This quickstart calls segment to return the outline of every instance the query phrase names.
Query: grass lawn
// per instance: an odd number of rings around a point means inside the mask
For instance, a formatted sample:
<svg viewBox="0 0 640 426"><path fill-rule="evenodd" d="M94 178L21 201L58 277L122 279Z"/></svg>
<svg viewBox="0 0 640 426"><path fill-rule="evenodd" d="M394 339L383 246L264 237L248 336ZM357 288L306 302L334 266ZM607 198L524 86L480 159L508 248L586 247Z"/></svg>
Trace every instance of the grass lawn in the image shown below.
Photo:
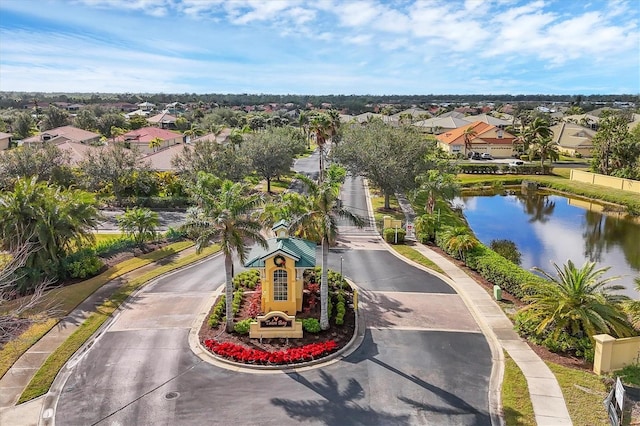
<svg viewBox="0 0 640 426"><path fill-rule="evenodd" d="M574 425L609 425L608 416L602 402L608 393L605 385L600 377L590 372L566 367L550 362L546 362L549 367L556 377L562 390L568 410Z"/></svg>
<svg viewBox="0 0 640 426"><path fill-rule="evenodd" d="M508 426L535 426L536 422L526 380L522 372L513 359L505 352L505 368L501 395L505 424Z"/></svg>
<svg viewBox="0 0 640 426"><path fill-rule="evenodd" d="M390 199L390 210L384 209L384 197L377 195L373 189L371 192L371 201L375 219L378 230L382 231L383 219L384 216L390 216L395 219L398 219L403 221L405 220L405 216L400 207L398 203L396 198L392 196Z"/></svg>
<svg viewBox="0 0 640 426"><path fill-rule="evenodd" d="M131 271L179 252L193 245L192 241L181 241L170 245L162 249L133 258L120 263L108 269L99 275L79 283L51 290L43 298L43 305L51 304L56 307L57 317L43 324L35 324L28 328L23 334L0 350L0 377L5 374L11 366L22 354L45 334L62 318L68 314L91 294L109 281Z"/></svg>
<svg viewBox="0 0 640 426"><path fill-rule="evenodd" d="M194 253L156 268L128 282L113 294L110 298L97 308L77 330L59 347L50 355L28 385L19 399L19 403L23 403L46 393L49 389L59 371L71 357L98 329L125 300L136 290L151 280L165 273L209 256L221 249L217 244L204 249L200 254Z"/></svg>
<svg viewBox="0 0 640 426"><path fill-rule="evenodd" d="M445 275L447 274L436 264L416 250L408 246L404 245L390 245L395 251L413 261L423 266Z"/></svg>
<svg viewBox="0 0 640 426"><path fill-rule="evenodd" d="M124 234L117 232L119 233L98 233L94 234L95 238L97 244L108 241L117 239L122 237Z"/></svg>

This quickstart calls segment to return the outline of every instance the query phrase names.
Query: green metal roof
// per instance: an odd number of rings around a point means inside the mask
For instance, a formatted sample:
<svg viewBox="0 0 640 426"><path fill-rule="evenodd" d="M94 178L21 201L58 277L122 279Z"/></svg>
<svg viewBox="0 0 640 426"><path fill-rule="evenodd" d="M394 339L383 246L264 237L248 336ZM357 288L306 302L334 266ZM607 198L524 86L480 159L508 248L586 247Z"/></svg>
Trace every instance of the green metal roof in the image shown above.
<svg viewBox="0 0 640 426"><path fill-rule="evenodd" d="M273 256L278 253L282 253L295 260L295 268L310 268L315 267L315 261L316 243L298 238L290 237L288 238L272 238L267 240L268 247L266 249L258 245L254 246L248 256L249 260L245 263L244 267L265 268L265 259Z"/></svg>

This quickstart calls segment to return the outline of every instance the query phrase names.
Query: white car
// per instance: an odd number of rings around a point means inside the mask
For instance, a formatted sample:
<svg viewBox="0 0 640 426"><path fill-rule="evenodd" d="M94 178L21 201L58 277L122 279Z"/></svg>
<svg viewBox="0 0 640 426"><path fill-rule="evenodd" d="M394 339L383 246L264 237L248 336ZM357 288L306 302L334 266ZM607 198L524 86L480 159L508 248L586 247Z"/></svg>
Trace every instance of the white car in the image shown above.
<svg viewBox="0 0 640 426"><path fill-rule="evenodd" d="M524 161L520 160L514 160L510 162L507 164L511 167L515 167L522 166L525 164Z"/></svg>

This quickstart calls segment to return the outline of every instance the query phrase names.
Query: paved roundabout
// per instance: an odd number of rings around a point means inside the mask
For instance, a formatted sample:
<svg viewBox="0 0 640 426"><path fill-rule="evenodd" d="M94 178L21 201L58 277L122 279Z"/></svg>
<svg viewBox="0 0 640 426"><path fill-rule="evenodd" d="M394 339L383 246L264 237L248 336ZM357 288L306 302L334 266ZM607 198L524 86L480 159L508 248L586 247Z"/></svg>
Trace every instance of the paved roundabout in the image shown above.
<svg viewBox="0 0 640 426"><path fill-rule="evenodd" d="M303 423L325 425L408 425L439 424L474 425L491 424L489 393L492 357L487 341L463 302L444 279L409 265L387 251L371 230L359 231L343 228L342 244L330 253L330 268L338 270L342 264L345 275L360 287L360 336L349 350L327 363L281 371L261 371L220 365L198 351L192 337L224 277L223 261L219 256L158 280L130 299L118 315L83 354L73 359L61 377L54 419L58 425L118 424L155 425L199 425L203 424L282 425ZM344 194L348 206L350 198L360 194Z"/></svg>

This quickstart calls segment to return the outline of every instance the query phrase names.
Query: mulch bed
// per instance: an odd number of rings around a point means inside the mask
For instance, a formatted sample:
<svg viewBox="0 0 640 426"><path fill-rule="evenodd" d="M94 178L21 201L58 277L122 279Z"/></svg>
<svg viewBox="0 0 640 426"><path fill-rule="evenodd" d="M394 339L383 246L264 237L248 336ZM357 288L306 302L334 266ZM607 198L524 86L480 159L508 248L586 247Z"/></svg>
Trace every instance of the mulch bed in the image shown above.
<svg viewBox="0 0 640 426"><path fill-rule="evenodd" d="M328 330L313 334L305 331L302 338L288 338L256 339L251 339L248 334L229 333L225 332L225 323L221 322L217 328L210 328L206 319L203 323L199 332L200 343L210 338L220 342L230 342L254 349L258 349L271 352L289 348L295 348L314 343L325 342L331 340L335 341L337 345L336 351L346 346L351 339L355 331L355 314L352 303L352 293L345 293L346 309L343 325L336 325L334 319L330 319L330 326ZM249 301L254 292L245 291L240 311L234 320L236 322L249 317L247 311L249 307ZM313 318L320 319L319 304L312 310L307 309L296 314L296 319ZM309 295L305 292L302 306L308 306ZM215 306L215 302L206 318L208 319Z"/></svg>

